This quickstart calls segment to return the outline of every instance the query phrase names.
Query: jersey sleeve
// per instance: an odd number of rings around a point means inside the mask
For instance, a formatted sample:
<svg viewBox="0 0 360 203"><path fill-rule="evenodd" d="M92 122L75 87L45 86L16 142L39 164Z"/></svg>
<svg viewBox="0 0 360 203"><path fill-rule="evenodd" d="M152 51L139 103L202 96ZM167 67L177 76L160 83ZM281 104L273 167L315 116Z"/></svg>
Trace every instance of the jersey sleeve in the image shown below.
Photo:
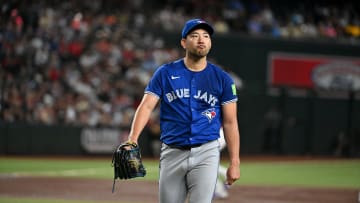
<svg viewBox="0 0 360 203"><path fill-rule="evenodd" d="M238 100L236 88L234 80L232 79L230 75L225 72L224 73L224 86L223 93L222 97L221 104L222 105L229 103L235 102Z"/></svg>
<svg viewBox="0 0 360 203"><path fill-rule="evenodd" d="M147 86L146 87L144 92L147 94L152 94L160 98L161 98L162 94L162 71L160 71L164 68L160 67L154 73Z"/></svg>

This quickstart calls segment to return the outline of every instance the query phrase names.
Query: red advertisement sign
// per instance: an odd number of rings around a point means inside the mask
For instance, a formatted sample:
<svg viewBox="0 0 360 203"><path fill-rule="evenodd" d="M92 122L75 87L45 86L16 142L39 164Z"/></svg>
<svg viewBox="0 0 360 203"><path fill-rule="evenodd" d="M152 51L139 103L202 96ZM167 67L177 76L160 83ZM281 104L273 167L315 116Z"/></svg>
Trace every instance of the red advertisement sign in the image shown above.
<svg viewBox="0 0 360 203"><path fill-rule="evenodd" d="M271 86L284 86L306 88L317 88L343 90L353 89L354 90L360 90L360 58L355 58L336 56L303 55L297 54L275 53L269 55L268 74L268 81Z"/></svg>

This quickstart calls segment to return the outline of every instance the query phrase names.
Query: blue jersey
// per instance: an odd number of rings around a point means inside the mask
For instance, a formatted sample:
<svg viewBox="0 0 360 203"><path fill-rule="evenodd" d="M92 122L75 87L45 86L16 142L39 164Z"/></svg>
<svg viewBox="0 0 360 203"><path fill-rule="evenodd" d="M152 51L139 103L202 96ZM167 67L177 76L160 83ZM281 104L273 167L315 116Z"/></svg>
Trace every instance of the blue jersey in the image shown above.
<svg viewBox="0 0 360 203"><path fill-rule="evenodd" d="M235 84L229 74L213 64L208 63L206 68L199 72L194 72L186 68L183 58L182 59L166 64L157 69L145 90L145 93L155 95L160 98L160 121L161 135L160 140L166 144L180 146L202 144L219 138L219 132L222 120L221 111L221 105L231 102L236 102L237 98Z"/></svg>

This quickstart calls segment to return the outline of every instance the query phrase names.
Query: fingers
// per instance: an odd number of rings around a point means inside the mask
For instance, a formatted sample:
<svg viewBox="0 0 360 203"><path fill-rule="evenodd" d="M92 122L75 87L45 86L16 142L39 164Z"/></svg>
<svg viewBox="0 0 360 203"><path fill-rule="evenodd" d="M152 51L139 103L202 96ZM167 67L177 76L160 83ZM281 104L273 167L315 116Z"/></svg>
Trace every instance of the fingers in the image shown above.
<svg viewBox="0 0 360 203"><path fill-rule="evenodd" d="M230 186L238 179L227 179L225 183L226 186Z"/></svg>
<svg viewBox="0 0 360 203"><path fill-rule="evenodd" d="M226 182L225 184L229 186L230 186L236 181L240 178L240 169L237 167L230 167L229 169L228 167Z"/></svg>

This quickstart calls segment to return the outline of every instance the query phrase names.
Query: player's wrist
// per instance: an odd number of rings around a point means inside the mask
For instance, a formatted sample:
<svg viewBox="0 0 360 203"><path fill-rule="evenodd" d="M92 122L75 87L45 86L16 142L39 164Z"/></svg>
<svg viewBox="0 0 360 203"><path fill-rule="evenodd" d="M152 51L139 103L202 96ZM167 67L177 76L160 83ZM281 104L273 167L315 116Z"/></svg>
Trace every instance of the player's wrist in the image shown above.
<svg viewBox="0 0 360 203"><path fill-rule="evenodd" d="M133 144L138 144L138 142L137 138L136 138L133 136L129 136L126 142L126 143Z"/></svg>
<svg viewBox="0 0 360 203"><path fill-rule="evenodd" d="M240 166L240 159L233 159L231 160L230 161L230 166L235 166L236 167Z"/></svg>

